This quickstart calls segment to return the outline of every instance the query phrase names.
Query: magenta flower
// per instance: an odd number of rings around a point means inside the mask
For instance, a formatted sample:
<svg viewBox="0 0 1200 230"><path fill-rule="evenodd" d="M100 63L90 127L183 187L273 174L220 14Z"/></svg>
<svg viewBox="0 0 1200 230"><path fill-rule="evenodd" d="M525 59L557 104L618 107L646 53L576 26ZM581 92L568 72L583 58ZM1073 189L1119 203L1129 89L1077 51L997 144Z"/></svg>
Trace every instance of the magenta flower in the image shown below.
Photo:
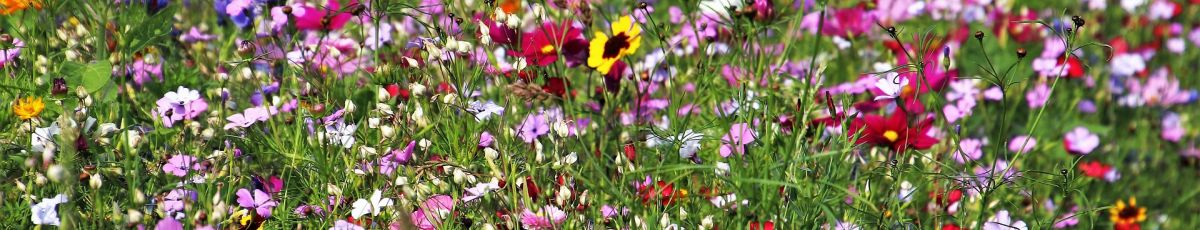
<svg viewBox="0 0 1200 230"><path fill-rule="evenodd" d="M756 135L747 123L739 123L733 125L728 133L721 138L723 143L719 150L721 157L728 157L733 153L744 154L745 152L744 148L746 144L750 143L756 140Z"/></svg>
<svg viewBox="0 0 1200 230"><path fill-rule="evenodd" d="M493 136L489 133L485 131L480 134L480 137L478 145L476 145L480 148L483 148L491 146L494 142L495 141L494 136Z"/></svg>
<svg viewBox="0 0 1200 230"><path fill-rule="evenodd" d="M182 230L184 229L182 223L172 218L168 217L162 219L156 224L154 229L161 230Z"/></svg>
<svg viewBox="0 0 1200 230"><path fill-rule="evenodd" d="M1072 131L1067 133L1064 138L1064 147L1070 152L1075 154L1086 155L1099 146L1099 137L1095 134L1091 133L1086 127L1075 127Z"/></svg>
<svg viewBox="0 0 1200 230"><path fill-rule="evenodd" d="M187 200L194 199L197 194L195 192L183 189L174 189L169 192L163 198L163 210L168 213L173 213L183 211L185 210L185 205Z"/></svg>
<svg viewBox="0 0 1200 230"><path fill-rule="evenodd" d="M521 216L521 223L524 228L533 230L546 229L553 229L558 225L563 223L567 217L567 213L556 207L551 205L547 205L537 212L534 212L529 209L524 210Z"/></svg>
<svg viewBox="0 0 1200 230"><path fill-rule="evenodd" d="M254 209L258 215L258 216L266 218L271 216L271 209L275 207L278 203L272 199L269 194L261 190L255 189L252 194L249 190L243 188L236 191L238 206L249 209Z"/></svg>
<svg viewBox="0 0 1200 230"><path fill-rule="evenodd" d="M202 114L208 107L207 102L199 95L198 91L189 89L181 86L176 91L167 93L160 99L156 103L158 107L154 111L156 117L162 121L165 127L171 128L175 122L186 120L191 120Z"/></svg>
<svg viewBox="0 0 1200 230"><path fill-rule="evenodd" d="M322 7L318 6L312 6L308 4L292 4L292 16L294 16L296 23L296 28L303 30L340 30L353 16L349 9L360 5L357 0L350 0L346 7L342 7L338 0L328 0L326 5ZM328 18L328 22L324 21ZM332 14L332 16L326 16Z"/></svg>
<svg viewBox="0 0 1200 230"><path fill-rule="evenodd" d="M1037 144L1037 140L1032 137L1022 135L1012 138L1009 142L1008 146L1008 150L1014 152L1020 152L1025 153L1029 152L1034 149Z"/></svg>
<svg viewBox="0 0 1200 230"><path fill-rule="evenodd" d="M532 143L536 138L549 132L549 125L545 116L545 115L539 113L539 114L529 116L519 125L518 130L518 136L522 138L526 143Z"/></svg>
<svg viewBox="0 0 1200 230"><path fill-rule="evenodd" d="M135 84L139 87L150 81L152 76L156 77L157 81L161 82L163 81L162 62L161 58L157 59L152 63L148 63L145 58L136 60L127 70L127 73L131 75Z"/></svg>
<svg viewBox="0 0 1200 230"><path fill-rule="evenodd" d="M192 170L203 167L197 160L195 157L190 156L180 154L182 155L176 155L170 158L166 164L162 167L164 171L168 173L179 177L183 177L187 175L190 170Z"/></svg>
<svg viewBox="0 0 1200 230"><path fill-rule="evenodd" d="M265 121L278 112L274 107L255 107L247 109L242 113L231 115L230 117L226 118L228 122L224 127L225 130L229 130L237 128L245 128L259 121Z"/></svg>

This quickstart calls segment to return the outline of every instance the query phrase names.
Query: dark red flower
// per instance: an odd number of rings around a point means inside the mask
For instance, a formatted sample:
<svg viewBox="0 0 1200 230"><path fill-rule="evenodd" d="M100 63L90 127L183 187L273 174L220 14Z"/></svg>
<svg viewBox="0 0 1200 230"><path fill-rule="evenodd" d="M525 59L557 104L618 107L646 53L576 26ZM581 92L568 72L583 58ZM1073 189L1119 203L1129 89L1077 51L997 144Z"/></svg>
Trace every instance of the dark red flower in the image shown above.
<svg viewBox="0 0 1200 230"><path fill-rule="evenodd" d="M587 41L583 39L580 29L573 26L569 22L564 22L560 25L546 22L541 29L526 33L523 37L522 46L522 52L519 54L513 53L524 57L528 59L531 65L540 66L546 66L556 62L560 51L567 57L578 56L567 52L569 51L578 52L585 49L588 45ZM567 49L568 45L572 48Z"/></svg>
<svg viewBox="0 0 1200 230"><path fill-rule="evenodd" d="M754 230L773 230L774 228L774 223L770 221L761 222L753 221L749 223L749 229Z"/></svg>
<svg viewBox="0 0 1200 230"><path fill-rule="evenodd" d="M639 194L642 199L643 204L648 204L653 201L658 200L662 206L672 205L678 196L685 194L681 190L678 194L674 187L673 183L669 183L662 181L658 181L655 183L638 187Z"/></svg>
<svg viewBox="0 0 1200 230"><path fill-rule="evenodd" d="M1096 161L1090 161L1078 165L1079 170L1082 171L1085 176L1094 178L1099 179L1105 179L1107 174L1113 169L1113 167Z"/></svg>
<svg viewBox="0 0 1200 230"><path fill-rule="evenodd" d="M882 146L888 146L893 150L897 152L902 153L910 147L917 149L928 149L939 141L927 135L928 132L931 127L932 119L924 119L918 123L915 127L910 127L907 120L907 114L898 108L891 116L886 118L879 115L866 115L862 118L854 119L851 123L849 136L859 135L857 142L858 144L869 143Z"/></svg>

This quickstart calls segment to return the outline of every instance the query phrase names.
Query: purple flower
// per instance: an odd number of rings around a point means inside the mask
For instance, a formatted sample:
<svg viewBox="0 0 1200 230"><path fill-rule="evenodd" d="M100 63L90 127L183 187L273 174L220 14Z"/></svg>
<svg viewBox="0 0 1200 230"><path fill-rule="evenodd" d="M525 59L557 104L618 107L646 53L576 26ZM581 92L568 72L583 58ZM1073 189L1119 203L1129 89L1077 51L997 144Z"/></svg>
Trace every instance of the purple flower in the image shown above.
<svg viewBox="0 0 1200 230"><path fill-rule="evenodd" d="M11 46L6 46L7 44L0 44L0 46L5 47L11 47L7 49L0 49L0 67L5 67L7 63L14 61L20 55L22 48L26 45L23 41L13 36Z"/></svg>
<svg viewBox="0 0 1200 230"><path fill-rule="evenodd" d="M184 211L186 202L188 200L195 199L196 193L192 191L183 189L174 189L169 192L164 198L163 203L163 209L168 213L172 213L177 212Z"/></svg>
<svg viewBox="0 0 1200 230"><path fill-rule="evenodd" d="M162 219L155 225L155 229L160 230L182 230L184 229L182 223L172 218L168 217Z"/></svg>
<svg viewBox="0 0 1200 230"><path fill-rule="evenodd" d="M1072 131L1067 133L1064 138L1064 144L1067 150L1076 154L1086 155L1099 146L1099 137L1095 134L1091 133L1086 127L1075 127Z"/></svg>
<svg viewBox="0 0 1200 230"><path fill-rule="evenodd" d="M549 132L549 125L546 118L543 114L539 113L539 114L529 116L519 125L518 130L519 130L518 135L527 143L532 143L536 138Z"/></svg>
<svg viewBox="0 0 1200 230"><path fill-rule="evenodd" d="M154 112L157 118L163 122L164 126L169 128L173 126L175 122L186 120L191 120L197 117L207 110L208 106L207 102L199 95L198 91L189 89L181 86L176 91L167 93L160 99L156 103L158 107Z"/></svg>
<svg viewBox="0 0 1200 230"><path fill-rule="evenodd" d="M169 159L167 163L162 167L164 171L168 173L179 177L183 177L187 175L189 171L203 167L196 159L196 158L188 155L184 155L176 155Z"/></svg>
<svg viewBox="0 0 1200 230"><path fill-rule="evenodd" d="M188 32L180 36L180 41L187 43L191 43L205 41L209 41L215 39L214 35L204 33L197 27L191 27Z"/></svg>
<svg viewBox="0 0 1200 230"><path fill-rule="evenodd" d="M983 153L983 149L982 147L984 144L982 140L976 139L972 139L971 138L960 140L959 147L955 152L952 157L959 163L965 163L969 161L977 160L981 158Z"/></svg>
<svg viewBox="0 0 1200 230"><path fill-rule="evenodd" d="M728 157L735 152L741 154L745 154L744 147L745 145L756 140L756 135L747 123L739 123L732 125L729 132L721 138L723 143L719 150L721 157Z"/></svg>
<svg viewBox="0 0 1200 230"><path fill-rule="evenodd" d="M494 137L489 133L485 131L480 134L480 137L479 142L477 146L480 148L483 148L491 146L494 142Z"/></svg>
<svg viewBox="0 0 1200 230"><path fill-rule="evenodd" d="M261 190L255 189L252 194L249 190L243 188L237 191L237 201L240 207L251 209L255 209L256 213L261 217L267 218L271 216L271 209L277 205L277 202L273 200L269 194Z"/></svg>
<svg viewBox="0 0 1200 230"><path fill-rule="evenodd" d="M274 107L255 107L247 109L242 113L231 115L230 117L226 118L228 122L224 127L224 129L229 130L236 128L244 128L248 127L254 123L260 121L265 121L278 112Z"/></svg>
<svg viewBox="0 0 1200 230"><path fill-rule="evenodd" d="M131 75L134 81L135 85L140 86L144 85L147 81L151 80L151 76L156 77L159 82L163 82L162 62L161 58L157 59L152 59L155 63L148 63L146 57L135 61L127 70L127 74Z"/></svg>
<svg viewBox="0 0 1200 230"><path fill-rule="evenodd" d="M216 0L214 3L214 8L219 15L225 16L221 18L222 22L226 17L233 21L235 25L241 28L246 28L253 23L253 19L255 18L255 11L257 8L253 0Z"/></svg>

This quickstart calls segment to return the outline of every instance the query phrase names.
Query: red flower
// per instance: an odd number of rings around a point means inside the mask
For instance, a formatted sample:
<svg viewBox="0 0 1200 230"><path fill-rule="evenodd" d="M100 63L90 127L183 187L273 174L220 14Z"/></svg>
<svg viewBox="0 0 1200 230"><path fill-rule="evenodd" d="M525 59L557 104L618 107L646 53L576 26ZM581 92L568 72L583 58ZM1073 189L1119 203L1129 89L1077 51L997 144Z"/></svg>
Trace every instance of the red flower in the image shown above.
<svg viewBox="0 0 1200 230"><path fill-rule="evenodd" d="M1086 162L1078 165L1079 170L1083 172L1085 176L1094 178L1099 179L1105 179L1106 176L1114 167L1095 161L1090 162Z"/></svg>
<svg viewBox="0 0 1200 230"><path fill-rule="evenodd" d="M962 228L952 223L947 223L942 226L942 230L961 230Z"/></svg>
<svg viewBox="0 0 1200 230"><path fill-rule="evenodd" d="M624 152L626 159L627 159L631 162L633 162L636 158L637 157L636 150L635 146L632 144L626 144L624 147Z"/></svg>
<svg viewBox="0 0 1200 230"><path fill-rule="evenodd" d="M762 222L753 221L749 223L749 229L754 230L773 230L774 228L774 223L770 221Z"/></svg>
<svg viewBox="0 0 1200 230"><path fill-rule="evenodd" d="M661 205L666 206L672 204L678 196L686 195L685 191L681 190L677 192L674 188L673 183L669 183L662 181L657 181L656 183L643 186L641 186L638 190L644 204L648 204L657 198L660 201Z"/></svg>
<svg viewBox="0 0 1200 230"><path fill-rule="evenodd" d="M583 38L581 31L567 22L557 25L547 22L541 29L524 34L522 44L522 51L519 55L528 59L531 65L540 66L546 66L553 63L557 60L560 50L567 58L578 57L578 53L583 53L583 59L578 59L578 61L586 60L586 51L588 44Z"/></svg>
<svg viewBox="0 0 1200 230"><path fill-rule="evenodd" d="M1140 225L1141 224L1135 223L1127 223L1123 224L1115 224L1114 226L1114 230L1141 230Z"/></svg>
<svg viewBox="0 0 1200 230"><path fill-rule="evenodd" d="M927 135L928 132L931 127L932 119L925 119L917 124L916 127L910 127L907 120L907 114L898 108L890 117L885 118L879 115L866 115L862 118L855 119L851 122L850 135L860 135L857 140L857 144L870 143L883 146L888 146L897 152L903 152L910 147L918 149L927 149L938 142L938 140Z"/></svg>

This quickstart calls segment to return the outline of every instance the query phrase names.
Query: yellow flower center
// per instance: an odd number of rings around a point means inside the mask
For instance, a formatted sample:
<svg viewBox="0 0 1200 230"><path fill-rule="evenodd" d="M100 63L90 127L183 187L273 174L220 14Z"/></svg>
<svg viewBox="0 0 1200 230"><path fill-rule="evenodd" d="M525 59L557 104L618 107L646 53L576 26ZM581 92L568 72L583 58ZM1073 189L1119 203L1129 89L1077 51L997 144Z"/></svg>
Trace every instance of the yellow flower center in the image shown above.
<svg viewBox="0 0 1200 230"><path fill-rule="evenodd" d="M887 131L883 133L883 135L888 141L892 141L893 142L897 140L899 136L897 132L890 130Z"/></svg>
<svg viewBox="0 0 1200 230"><path fill-rule="evenodd" d="M550 45L546 45L541 48L541 52L544 54L549 54L553 52L554 50L554 46Z"/></svg>

